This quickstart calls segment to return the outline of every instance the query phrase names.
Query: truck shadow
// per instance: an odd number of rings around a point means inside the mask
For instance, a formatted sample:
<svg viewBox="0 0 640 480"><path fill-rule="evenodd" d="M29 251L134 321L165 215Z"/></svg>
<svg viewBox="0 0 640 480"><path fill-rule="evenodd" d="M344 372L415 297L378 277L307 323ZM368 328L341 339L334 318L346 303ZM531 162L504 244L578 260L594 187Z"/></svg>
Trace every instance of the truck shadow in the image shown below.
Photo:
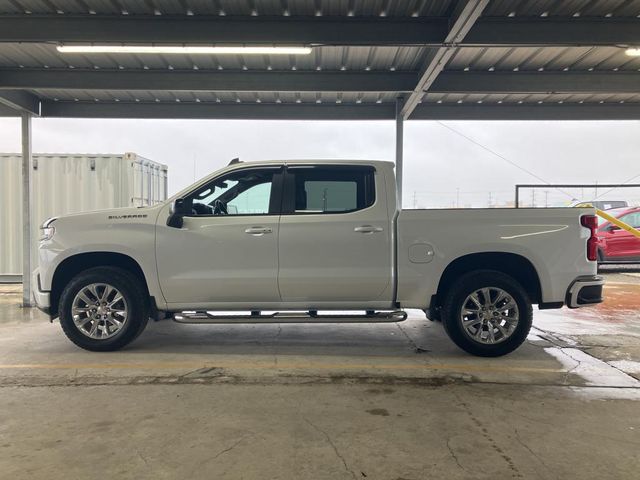
<svg viewBox="0 0 640 480"><path fill-rule="evenodd" d="M191 353L271 355L275 354L322 355L367 355L382 356L413 355L417 349L426 351L424 344L433 342L436 335L441 342L449 342L440 324L436 324L424 319L410 319L400 324L393 323L389 324L260 324L190 325L178 324L169 320L150 324L142 336L127 349L127 353L142 352L158 352Z"/></svg>
<svg viewBox="0 0 640 480"><path fill-rule="evenodd" d="M168 321L151 324L139 339L123 350L127 355L150 354L228 355L248 356L261 355L385 357L435 357L460 357L477 359L457 348L447 336L441 324L421 318L410 318L403 322L379 324L324 324L212 325L186 325ZM528 343L509 356L514 357L532 357L538 355L537 348Z"/></svg>

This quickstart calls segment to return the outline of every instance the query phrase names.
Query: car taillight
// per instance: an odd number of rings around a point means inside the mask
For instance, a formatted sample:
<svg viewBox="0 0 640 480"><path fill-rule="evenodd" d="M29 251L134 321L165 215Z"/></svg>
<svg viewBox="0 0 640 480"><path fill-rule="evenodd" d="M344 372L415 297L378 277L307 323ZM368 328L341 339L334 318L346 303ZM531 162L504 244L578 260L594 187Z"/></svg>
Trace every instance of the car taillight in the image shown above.
<svg viewBox="0 0 640 480"><path fill-rule="evenodd" d="M580 219L582 226L590 230L590 236L587 242L586 248L587 258L590 261L597 261L597 247L598 239L596 234L598 226L598 221L597 216L593 215L583 215Z"/></svg>

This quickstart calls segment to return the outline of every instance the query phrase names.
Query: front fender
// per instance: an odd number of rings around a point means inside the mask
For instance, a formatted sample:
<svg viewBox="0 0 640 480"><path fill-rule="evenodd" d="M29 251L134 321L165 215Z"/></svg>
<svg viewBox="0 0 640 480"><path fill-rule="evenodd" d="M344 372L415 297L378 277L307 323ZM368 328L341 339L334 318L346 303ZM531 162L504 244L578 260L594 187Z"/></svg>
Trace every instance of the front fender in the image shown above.
<svg viewBox="0 0 640 480"><path fill-rule="evenodd" d="M137 263L142 271L150 294L155 298L159 308L164 308L166 303L159 286L155 255L155 223L158 210L153 209L153 215L148 215L144 218L135 218L130 221L115 220L111 223L104 222L106 212L97 212L80 216L63 217L55 221L56 232L51 240L41 242L38 251L41 286L43 290L51 290L55 272L65 261L77 255L91 253L113 253L127 256Z"/></svg>

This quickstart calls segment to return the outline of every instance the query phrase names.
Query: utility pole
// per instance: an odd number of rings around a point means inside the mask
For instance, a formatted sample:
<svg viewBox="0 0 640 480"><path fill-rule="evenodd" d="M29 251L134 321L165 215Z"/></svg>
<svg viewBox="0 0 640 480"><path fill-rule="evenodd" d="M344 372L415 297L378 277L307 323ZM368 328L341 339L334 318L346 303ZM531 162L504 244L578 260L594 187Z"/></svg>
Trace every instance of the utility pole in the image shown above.
<svg viewBox="0 0 640 480"><path fill-rule="evenodd" d="M417 194L415 190L413 192L413 208L416 209L417 207Z"/></svg>
<svg viewBox="0 0 640 480"><path fill-rule="evenodd" d="M531 205L533 209L535 206L535 190L536 189L532 188L532 198Z"/></svg>
<svg viewBox="0 0 640 480"><path fill-rule="evenodd" d="M548 206L548 197L549 191L547 190L545 190L545 208L549 207Z"/></svg>
<svg viewBox="0 0 640 480"><path fill-rule="evenodd" d="M490 191L488 195L488 207L491 208L492 208L492 192Z"/></svg>
<svg viewBox="0 0 640 480"><path fill-rule="evenodd" d="M458 186L456 189L456 208L459 208L459 196L460 190Z"/></svg>

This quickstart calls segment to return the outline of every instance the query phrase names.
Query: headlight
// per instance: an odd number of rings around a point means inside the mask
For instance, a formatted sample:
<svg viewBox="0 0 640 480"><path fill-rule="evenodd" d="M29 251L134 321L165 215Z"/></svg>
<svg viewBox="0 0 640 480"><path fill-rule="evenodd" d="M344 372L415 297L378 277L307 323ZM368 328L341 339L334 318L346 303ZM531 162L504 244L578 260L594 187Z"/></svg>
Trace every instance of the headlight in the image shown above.
<svg viewBox="0 0 640 480"><path fill-rule="evenodd" d="M43 232L41 237L40 240L43 241L51 240L55 233L55 227L53 227L53 223L56 219L56 217L47 220L42 224L41 228L42 232Z"/></svg>

